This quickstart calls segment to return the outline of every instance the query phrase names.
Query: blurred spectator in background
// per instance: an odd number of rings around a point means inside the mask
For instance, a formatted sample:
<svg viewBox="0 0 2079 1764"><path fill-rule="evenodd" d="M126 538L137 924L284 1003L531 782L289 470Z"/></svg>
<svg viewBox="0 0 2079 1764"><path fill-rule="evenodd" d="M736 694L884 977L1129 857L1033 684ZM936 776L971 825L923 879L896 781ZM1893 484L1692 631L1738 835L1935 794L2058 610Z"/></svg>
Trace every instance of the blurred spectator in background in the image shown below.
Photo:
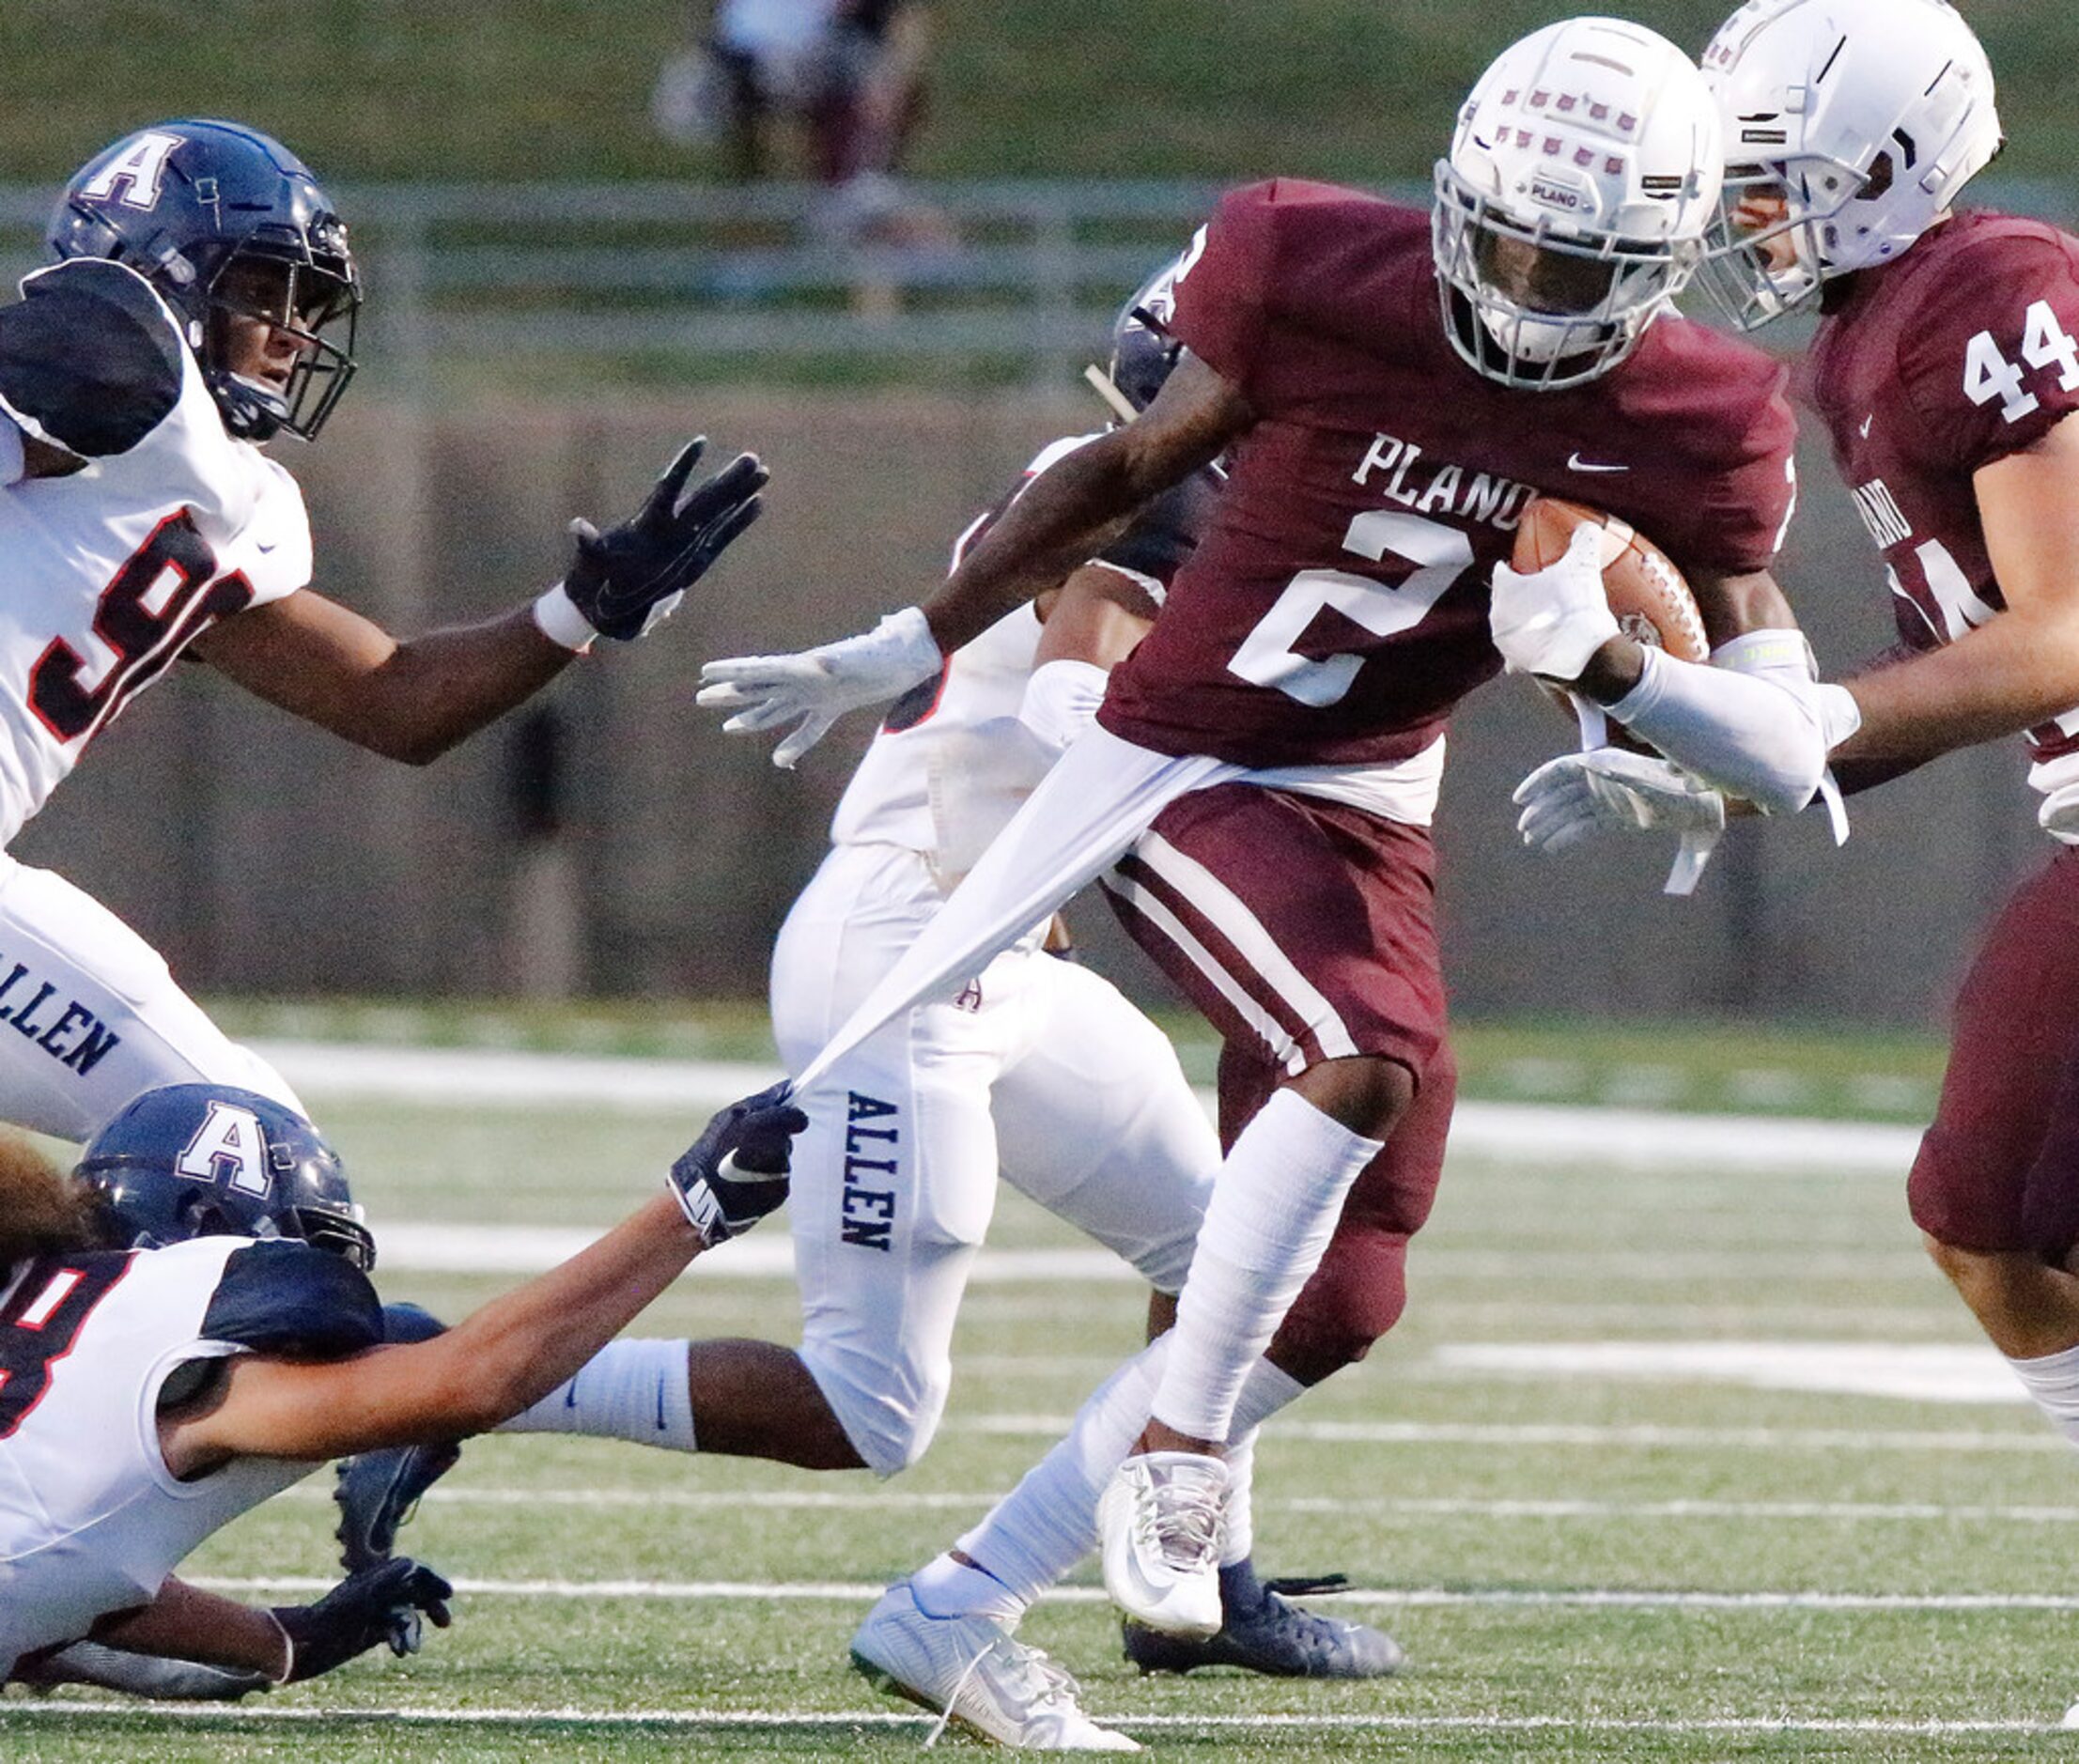
<svg viewBox="0 0 2079 1764"><path fill-rule="evenodd" d="M693 28L700 46L666 63L653 96L653 117L665 137L686 145L722 144L732 175L745 181L774 175L778 133L799 133L810 174L827 192L812 218L819 227L839 240L903 244L942 242L947 233L942 218L908 201L894 178L924 107L923 61L929 46L930 8L921 0L715 0L706 8L696 2Z"/></svg>

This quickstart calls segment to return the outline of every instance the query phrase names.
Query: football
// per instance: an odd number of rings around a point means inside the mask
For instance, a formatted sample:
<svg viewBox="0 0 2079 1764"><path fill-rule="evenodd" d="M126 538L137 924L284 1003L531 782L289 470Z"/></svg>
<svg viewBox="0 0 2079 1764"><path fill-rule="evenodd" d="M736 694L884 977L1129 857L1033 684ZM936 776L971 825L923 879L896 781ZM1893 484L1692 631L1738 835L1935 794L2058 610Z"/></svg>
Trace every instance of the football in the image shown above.
<svg viewBox="0 0 2079 1764"><path fill-rule="evenodd" d="M1652 644L1682 660L1702 663L1709 658L1709 642L1698 605L1683 577L1664 552L1625 522L1607 514L1573 502L1543 496L1533 498L1525 508L1513 547L1513 566L1521 573L1544 568L1561 558L1575 531L1586 521L1603 528L1601 560L1606 594L1621 629L1640 642Z"/></svg>

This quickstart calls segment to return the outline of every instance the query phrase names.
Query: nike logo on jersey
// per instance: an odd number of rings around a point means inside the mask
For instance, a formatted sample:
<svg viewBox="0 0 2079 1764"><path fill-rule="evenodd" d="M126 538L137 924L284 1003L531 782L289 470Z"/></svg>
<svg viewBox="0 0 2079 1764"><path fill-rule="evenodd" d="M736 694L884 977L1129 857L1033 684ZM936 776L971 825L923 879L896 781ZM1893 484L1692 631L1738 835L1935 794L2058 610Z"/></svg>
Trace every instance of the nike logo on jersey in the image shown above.
<svg viewBox="0 0 2079 1764"><path fill-rule="evenodd" d="M1576 452L1569 456L1568 470L1582 473L1627 473L1631 469L1627 464L1591 462L1585 459Z"/></svg>
<svg viewBox="0 0 2079 1764"><path fill-rule="evenodd" d="M1873 424L1873 414L1866 417L1859 427L1859 433L1862 439L1868 439L1870 435Z"/></svg>

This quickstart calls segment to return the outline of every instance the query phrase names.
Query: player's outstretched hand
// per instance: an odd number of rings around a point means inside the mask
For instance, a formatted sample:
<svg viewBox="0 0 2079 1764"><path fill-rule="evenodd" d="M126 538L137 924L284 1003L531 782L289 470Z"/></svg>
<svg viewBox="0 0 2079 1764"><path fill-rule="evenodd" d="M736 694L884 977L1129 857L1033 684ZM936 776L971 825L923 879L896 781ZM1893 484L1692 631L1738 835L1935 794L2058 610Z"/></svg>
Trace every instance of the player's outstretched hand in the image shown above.
<svg viewBox="0 0 2079 1764"><path fill-rule="evenodd" d="M302 1606L274 1608L272 1613L289 1643L289 1662L283 1682L293 1683L318 1677L382 1644L399 1657L418 1651L422 1637L422 1616L442 1629L452 1622L447 1602L454 1589L441 1575L407 1557L398 1557L349 1576L318 1602Z"/></svg>
<svg viewBox="0 0 2079 1764"><path fill-rule="evenodd" d="M1577 680L1601 644L1621 633L1609 606L1599 561L1604 529L1587 521L1575 531L1565 553L1555 563L1536 572L1520 573L1505 563L1494 566L1490 623L1494 642L1511 669L1565 684Z"/></svg>
<svg viewBox="0 0 2079 1764"><path fill-rule="evenodd" d="M725 734L752 734L792 723L793 728L774 750L773 763L790 769L846 711L891 700L939 673L944 660L923 611L914 606L884 617L872 631L795 654L722 658L703 665L699 704L732 713L723 724Z"/></svg>
<svg viewBox="0 0 2079 1764"><path fill-rule="evenodd" d="M1726 812L1724 797L1669 761L1610 748L1564 755L1544 764L1526 778L1512 796L1523 812L1516 826L1527 846L1548 853L1568 849L1600 831L1666 830L1682 834L1716 833L1724 828Z"/></svg>
<svg viewBox="0 0 2079 1764"><path fill-rule="evenodd" d="M643 637L672 613L684 593L762 513L761 491L770 474L754 455L743 454L690 491L685 487L706 444L705 436L690 441L664 472L636 516L602 533L582 518L571 523L577 549L559 590L589 631L621 642ZM538 615L551 638L563 635L548 627L551 613L546 608Z"/></svg>
<svg viewBox="0 0 2079 1764"><path fill-rule="evenodd" d="M791 1084L784 1082L733 1104L714 1116L694 1144L675 1161L666 1180L693 1226L709 1246L746 1231L784 1201L787 1192L791 1139L808 1125L806 1114L791 1105Z"/></svg>

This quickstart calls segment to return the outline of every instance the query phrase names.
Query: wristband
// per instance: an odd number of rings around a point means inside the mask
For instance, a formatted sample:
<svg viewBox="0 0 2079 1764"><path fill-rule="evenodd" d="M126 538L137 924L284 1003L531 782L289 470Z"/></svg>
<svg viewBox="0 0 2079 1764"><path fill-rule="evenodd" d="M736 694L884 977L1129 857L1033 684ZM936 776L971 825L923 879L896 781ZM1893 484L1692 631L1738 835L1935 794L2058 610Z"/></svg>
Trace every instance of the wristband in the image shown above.
<svg viewBox="0 0 2079 1764"><path fill-rule="evenodd" d="M586 653L599 633L572 601L561 580L533 602L532 615L538 629L551 641L564 648L579 654Z"/></svg>

